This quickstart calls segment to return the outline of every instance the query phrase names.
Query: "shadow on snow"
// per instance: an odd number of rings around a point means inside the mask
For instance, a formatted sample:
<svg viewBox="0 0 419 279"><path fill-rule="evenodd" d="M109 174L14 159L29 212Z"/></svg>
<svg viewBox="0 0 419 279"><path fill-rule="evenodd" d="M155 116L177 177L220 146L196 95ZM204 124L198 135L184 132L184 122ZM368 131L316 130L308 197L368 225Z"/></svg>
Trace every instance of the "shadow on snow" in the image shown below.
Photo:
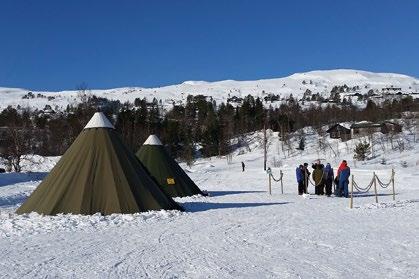
<svg viewBox="0 0 419 279"><path fill-rule="evenodd" d="M45 172L32 172L28 173L1 173L0 176L0 187L14 184L32 181L37 181L41 180L46 177L46 175L49 173Z"/></svg>
<svg viewBox="0 0 419 279"><path fill-rule="evenodd" d="M21 204L28 198L28 194L24 193L21 193L19 194L7 197L0 197L0 208L2 207L15 206Z"/></svg>
<svg viewBox="0 0 419 279"><path fill-rule="evenodd" d="M373 197L376 195L373 193L366 193L358 192L354 192L353 194L354 198L357 197L355 198L369 197ZM378 193L377 195L378 197L382 196L383 197L387 196L391 196L394 194L390 193ZM396 193L395 195L397 196L398 194Z"/></svg>
<svg viewBox="0 0 419 279"><path fill-rule="evenodd" d="M244 208L257 207L263 206L282 205L290 203L288 202L266 203L216 203L196 202L186 202L182 204L182 206L187 212L197 212L218 209L240 208Z"/></svg>
<svg viewBox="0 0 419 279"><path fill-rule="evenodd" d="M239 194L256 193L266 193L266 191L210 191L208 192L210 197L222 196L231 195Z"/></svg>

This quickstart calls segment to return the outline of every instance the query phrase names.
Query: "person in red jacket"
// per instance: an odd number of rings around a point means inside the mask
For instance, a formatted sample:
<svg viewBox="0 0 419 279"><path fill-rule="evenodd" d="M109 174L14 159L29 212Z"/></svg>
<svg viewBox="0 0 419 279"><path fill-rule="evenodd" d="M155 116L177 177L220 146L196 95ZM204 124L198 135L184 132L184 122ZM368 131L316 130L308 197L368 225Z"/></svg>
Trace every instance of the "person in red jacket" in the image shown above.
<svg viewBox="0 0 419 279"><path fill-rule="evenodd" d="M345 160L344 159L338 169L337 174L338 179L339 183L337 190L337 196L341 197L342 195L347 198L349 197L348 186L349 183L350 169L347 164L347 161Z"/></svg>
<svg viewBox="0 0 419 279"><path fill-rule="evenodd" d="M345 160L343 160L340 165L337 171L337 175L338 177L340 173L346 166L347 168L347 161Z"/></svg>

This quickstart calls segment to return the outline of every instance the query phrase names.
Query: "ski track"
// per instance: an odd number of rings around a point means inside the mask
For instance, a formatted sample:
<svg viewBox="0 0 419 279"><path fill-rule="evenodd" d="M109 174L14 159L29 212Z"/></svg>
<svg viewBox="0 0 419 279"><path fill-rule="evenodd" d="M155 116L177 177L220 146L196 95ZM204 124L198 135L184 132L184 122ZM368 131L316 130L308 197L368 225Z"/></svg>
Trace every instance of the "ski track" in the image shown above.
<svg viewBox="0 0 419 279"><path fill-rule="evenodd" d="M354 199L354 209L348 209L349 200L345 199L311 196L307 199L297 196L294 175L294 168L284 167L284 195L280 194L280 183L273 183L273 196L267 194L267 178L260 166L261 161L259 157L247 162L246 173L240 172L240 160L228 166L224 160L213 160L208 164L199 164L190 175L200 187L211 192L209 197L197 196L177 199L188 211L183 213L155 213L141 214L131 217L64 217L16 216L13 212L21 201L19 197L27 196L39 182L21 182L0 187L0 254L0 278L190 278L419 278L419 229L417 169L396 170L397 201L393 203L391 194L379 196L379 204L374 204L374 196L359 196ZM371 177L371 171L353 168L361 184L366 185ZM376 171L386 181L390 168ZM379 189L379 194L390 194L390 189Z"/></svg>

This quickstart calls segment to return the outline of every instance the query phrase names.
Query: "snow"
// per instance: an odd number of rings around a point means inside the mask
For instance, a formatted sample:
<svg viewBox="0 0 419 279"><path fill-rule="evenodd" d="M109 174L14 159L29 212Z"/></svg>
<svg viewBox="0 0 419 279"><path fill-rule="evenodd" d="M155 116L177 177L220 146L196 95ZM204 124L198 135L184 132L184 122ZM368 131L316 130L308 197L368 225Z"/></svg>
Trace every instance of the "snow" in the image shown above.
<svg viewBox="0 0 419 279"><path fill-rule="evenodd" d="M274 183L271 197L267 192L268 177L263 170L263 154L260 132L247 135L248 147L235 151L231 164L224 158L199 159L190 169L181 164L200 188L208 190L210 197L196 196L176 199L187 211L161 211L127 215L115 214L108 216L86 216L72 215L42 216L35 214L16 215L14 211L40 182L44 173L0 174L0 274L6 278L34 277L131 278L365 278L419 278L419 187L419 151L418 144L411 144L408 150L402 151L376 148L374 158L363 163L351 161L354 140L342 143L337 140L327 141L340 156L336 158L331 150L317 152L318 136L307 127L306 151L282 152L277 133L268 130L269 163L276 178L280 169L284 172L284 195L280 191L280 183ZM295 168L298 163L314 161L318 157L326 158L336 168L340 160L347 159L358 185L365 187L369 182L374 170L383 182L390 180L391 168L395 169L396 202L392 200L391 189L378 188L380 202L376 204L372 193L355 195L353 209L349 209L349 199L309 195L303 197L296 195ZM57 158L43 160L49 168ZM282 166L274 167L272 161L275 156ZM41 164L33 165L33 171L46 168ZM241 173L241 161L246 163L246 171ZM401 161L407 162L407 167L402 167ZM386 164L379 163L385 156ZM308 190L313 194L314 190L311 185Z"/></svg>
<svg viewBox="0 0 419 279"><path fill-rule="evenodd" d="M114 127L111 123L102 112L96 112L89 121L84 128L84 129L97 128L107 128L114 129Z"/></svg>
<svg viewBox="0 0 419 279"><path fill-rule="evenodd" d="M144 143L143 145L162 145L162 144L159 138L155 135L150 135Z"/></svg>
<svg viewBox="0 0 419 279"><path fill-rule="evenodd" d="M340 122L342 123L337 123L347 129L351 129L350 128L352 124L353 123L344 122Z"/></svg>
<svg viewBox="0 0 419 279"><path fill-rule="evenodd" d="M389 73L375 73L357 70L339 69L338 70L314 71L303 73L297 73L287 77L250 81L242 81L228 80L212 82L200 81L186 81L180 84L154 88L130 87L100 90L89 90L84 93L88 96L93 94L97 96L119 101L123 103L127 101L133 102L137 98L146 98L149 102L156 98L161 101L164 107L169 108L174 103L185 103L188 95L200 95L211 96L217 103L226 102L228 98L235 96L241 98L250 94L256 97L265 97L269 94L280 95L281 101L272 103L266 102L266 106L272 105L275 107L292 94L295 98L301 98L308 88L314 94L318 93L325 98L329 98L331 89L335 86L341 86L345 84L350 87L359 86L357 93L365 94L372 88L377 95L383 93L382 89L392 87L401 88L401 91L408 94L419 91L419 82L417 78L399 74ZM12 88L0 88L0 110L10 105L14 107L18 106L42 109L48 104L55 110L63 110L68 106L78 104L84 95L77 91L64 91L56 92L32 91L34 98L30 99L21 99L31 90ZM342 99L346 94L350 95L356 92L342 94ZM418 95L411 95L415 98Z"/></svg>

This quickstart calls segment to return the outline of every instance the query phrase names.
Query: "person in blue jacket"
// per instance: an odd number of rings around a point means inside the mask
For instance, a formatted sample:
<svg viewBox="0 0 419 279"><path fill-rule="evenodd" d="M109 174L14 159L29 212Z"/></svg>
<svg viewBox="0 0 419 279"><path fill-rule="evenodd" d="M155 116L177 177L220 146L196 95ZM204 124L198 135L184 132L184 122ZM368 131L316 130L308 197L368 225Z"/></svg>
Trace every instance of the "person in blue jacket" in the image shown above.
<svg viewBox="0 0 419 279"><path fill-rule="evenodd" d="M334 173L333 169L330 164L331 163L327 163L325 168L324 169L325 186L326 194L329 198L331 196L332 192L332 188L334 177Z"/></svg>
<svg viewBox="0 0 419 279"><path fill-rule="evenodd" d="M347 198L349 197L349 193L348 189L350 173L350 169L347 164L346 160L343 160L338 170L339 183L339 187L343 192L343 196Z"/></svg>
<svg viewBox="0 0 419 279"><path fill-rule="evenodd" d="M304 173L303 175L304 170L303 165L300 165L300 166L296 168L296 177L298 185L298 194L301 195L304 193L305 193L304 178Z"/></svg>

